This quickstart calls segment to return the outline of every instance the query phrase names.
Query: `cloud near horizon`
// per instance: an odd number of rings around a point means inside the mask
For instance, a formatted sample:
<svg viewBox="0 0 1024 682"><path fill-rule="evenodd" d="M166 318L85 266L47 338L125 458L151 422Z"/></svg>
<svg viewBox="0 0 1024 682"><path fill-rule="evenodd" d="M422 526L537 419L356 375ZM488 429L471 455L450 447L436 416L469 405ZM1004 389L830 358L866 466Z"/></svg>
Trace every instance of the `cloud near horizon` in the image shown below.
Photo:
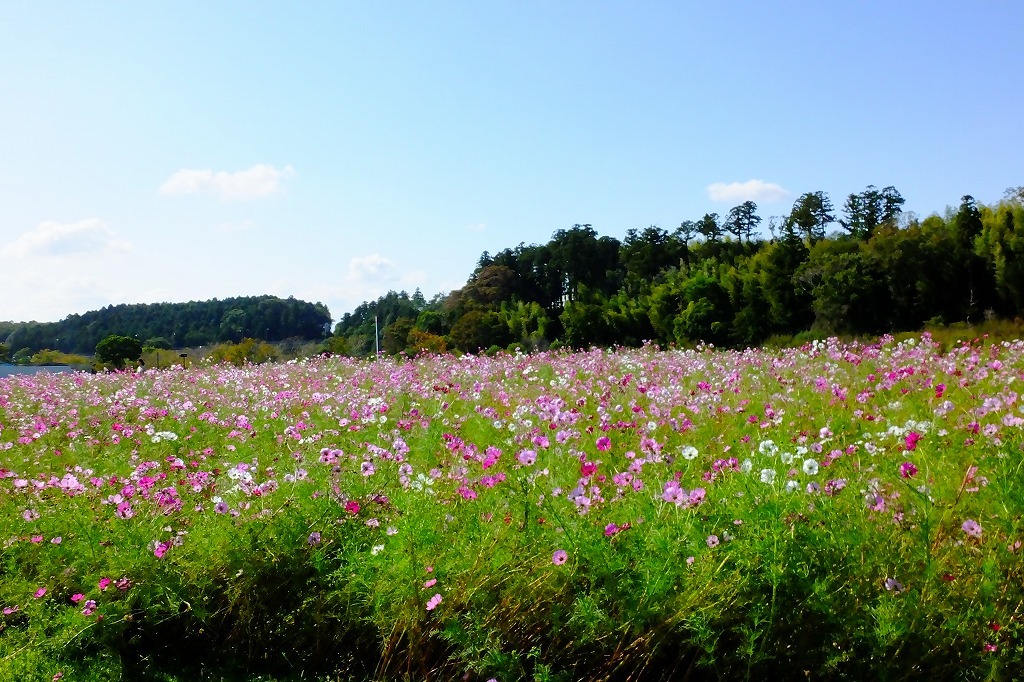
<svg viewBox="0 0 1024 682"><path fill-rule="evenodd" d="M738 202L749 201L775 202L784 200L792 196L789 191L777 184L768 182L758 179L752 179L745 182L736 182L728 183L716 182L706 187L709 198L716 202Z"/></svg>
<svg viewBox="0 0 1024 682"><path fill-rule="evenodd" d="M170 176L159 188L159 194L166 195L211 194L226 200L243 200L260 198L276 194L282 189L282 179L295 175L294 170L290 164L279 170L267 164L257 164L247 169L231 173L221 171L215 172L211 170L182 169Z"/></svg>
<svg viewBox="0 0 1024 682"><path fill-rule="evenodd" d="M99 219L93 218L71 223L59 223L52 221L47 221L24 233L12 242L0 248L0 253L21 258L36 256L60 256L90 253L114 253L131 251L131 245L117 236L115 232Z"/></svg>

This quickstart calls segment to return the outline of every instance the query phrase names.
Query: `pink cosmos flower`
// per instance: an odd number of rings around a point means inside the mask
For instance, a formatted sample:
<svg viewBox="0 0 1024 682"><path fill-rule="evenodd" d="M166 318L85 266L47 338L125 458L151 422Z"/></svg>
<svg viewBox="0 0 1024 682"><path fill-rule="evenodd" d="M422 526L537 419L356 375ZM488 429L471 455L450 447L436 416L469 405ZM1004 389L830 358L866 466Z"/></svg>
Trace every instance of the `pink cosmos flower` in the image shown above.
<svg viewBox="0 0 1024 682"><path fill-rule="evenodd" d="M76 604L83 600L85 597L85 595L81 593L76 593L71 596L71 601Z"/></svg>
<svg viewBox="0 0 1024 682"><path fill-rule="evenodd" d="M98 589L101 591L105 591L109 586L112 582L110 578L104 577L99 580L98 585Z"/></svg>
<svg viewBox="0 0 1024 682"><path fill-rule="evenodd" d="M709 535L707 539L706 538L706 543L709 548L713 548L719 545L720 541L717 535Z"/></svg>
<svg viewBox="0 0 1024 682"><path fill-rule="evenodd" d="M428 601L426 605L426 610L431 611L435 609L442 601L442 596L439 594L434 594Z"/></svg>
<svg viewBox="0 0 1024 682"><path fill-rule="evenodd" d="M982 538L982 527L978 522L972 519L968 519L963 522L961 528L969 537Z"/></svg>
<svg viewBox="0 0 1024 682"><path fill-rule="evenodd" d="M918 472L918 468L910 461L904 461L900 466L900 475L904 478L911 478Z"/></svg>
<svg viewBox="0 0 1024 682"><path fill-rule="evenodd" d="M530 466L536 462L537 453L533 450L522 450L517 457L519 463L525 466Z"/></svg>
<svg viewBox="0 0 1024 682"><path fill-rule="evenodd" d="M435 578L432 578L424 582L423 587L425 589L427 589L433 586L438 582Z"/></svg>
<svg viewBox="0 0 1024 682"><path fill-rule="evenodd" d="M552 556L552 563L555 565L562 565L566 563L568 556L567 552L563 549L559 549L554 552Z"/></svg>
<svg viewBox="0 0 1024 682"><path fill-rule="evenodd" d="M596 446L599 451L608 451L611 447L611 443L610 439L606 436L600 436L596 442Z"/></svg>
<svg viewBox="0 0 1024 682"><path fill-rule="evenodd" d="M34 594L34 598L38 599L44 596L47 592L47 588L45 587L41 587L36 590Z"/></svg>
<svg viewBox="0 0 1024 682"><path fill-rule="evenodd" d="M359 503L353 500L347 501L344 507L346 511L350 514L355 515L359 513L361 507L360 507Z"/></svg>

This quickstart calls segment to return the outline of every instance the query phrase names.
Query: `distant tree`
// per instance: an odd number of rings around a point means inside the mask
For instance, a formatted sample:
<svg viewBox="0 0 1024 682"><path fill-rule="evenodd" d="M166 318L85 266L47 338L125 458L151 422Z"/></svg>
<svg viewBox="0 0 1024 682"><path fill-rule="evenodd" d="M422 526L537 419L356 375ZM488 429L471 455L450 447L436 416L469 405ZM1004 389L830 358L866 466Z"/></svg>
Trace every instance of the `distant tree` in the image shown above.
<svg viewBox="0 0 1024 682"><path fill-rule="evenodd" d="M560 299L567 301L575 300L581 286L604 293L609 293L617 288L616 276L618 269L618 263L620 242L612 237L599 237L590 224L576 224L571 229L555 231L548 245L548 250L551 255L551 264L554 268L561 283Z"/></svg>
<svg viewBox="0 0 1024 682"><path fill-rule="evenodd" d="M719 217L717 213L710 213L704 215L696 224L696 231L703 236L706 241L711 242L715 242L720 241L722 234L722 229L719 223Z"/></svg>
<svg viewBox="0 0 1024 682"><path fill-rule="evenodd" d="M9 362L10 360L10 349L7 345L0 343L0 361Z"/></svg>
<svg viewBox="0 0 1024 682"><path fill-rule="evenodd" d="M739 241L750 240L755 233L762 219L757 214L757 206L755 202L749 200L731 209L723 224L724 230L736 236Z"/></svg>
<svg viewBox="0 0 1024 682"><path fill-rule="evenodd" d="M330 336L324 343L323 348L324 352L334 355L347 356L351 353L348 341L345 337L337 336Z"/></svg>
<svg viewBox="0 0 1024 682"><path fill-rule="evenodd" d="M264 341L260 341L250 338L245 338L237 343L225 343L217 344L210 352L209 359L215 363L228 363L238 366L249 364L260 364L275 361L278 357L278 351L274 346Z"/></svg>
<svg viewBox="0 0 1024 682"><path fill-rule="evenodd" d="M414 328L408 333L406 352L411 355L428 354L443 354L447 352L448 348L444 337Z"/></svg>
<svg viewBox="0 0 1024 682"><path fill-rule="evenodd" d="M905 201L899 192L894 187L889 186L879 191L873 185L869 185L864 191L858 194L850 194L844 206L845 219L840 220L840 224L856 239L868 239L878 226L896 220Z"/></svg>
<svg viewBox="0 0 1024 682"><path fill-rule="evenodd" d="M624 283L628 291L633 294L649 289L662 272L671 267L678 267L686 249L684 242L677 236L653 225L641 231L629 229L619 251L619 260L624 269Z"/></svg>
<svg viewBox="0 0 1024 682"><path fill-rule="evenodd" d="M511 299L516 289L516 283L517 277L515 271L509 267L492 263L477 270L463 289L463 293L469 300L485 306L498 304L502 301Z"/></svg>
<svg viewBox="0 0 1024 682"><path fill-rule="evenodd" d="M804 193L795 202L787 221L799 233L805 238L808 244L812 245L824 238L827 225L835 221L833 206L827 194L822 191Z"/></svg>
<svg viewBox="0 0 1024 682"><path fill-rule="evenodd" d="M478 310L472 310L461 316L452 327L447 338L448 345L462 351L473 352L488 348L493 345L505 346L513 340L507 326L501 320L500 314L496 311L485 312Z"/></svg>
<svg viewBox="0 0 1024 682"><path fill-rule="evenodd" d="M674 232L677 237L682 240L684 245L688 245L690 241L698 234L700 233L696 221L688 220L682 222Z"/></svg>
<svg viewBox="0 0 1024 682"><path fill-rule="evenodd" d="M126 362L138 360L142 352L142 345L139 340L131 337L116 335L112 335L105 338L98 343L95 350L96 358L103 363L118 368L123 368Z"/></svg>
<svg viewBox="0 0 1024 682"><path fill-rule="evenodd" d="M405 350L408 344L408 340L410 333L414 327L413 319L405 318L399 318L382 330L382 338L381 342L383 350L388 354L393 355L397 354Z"/></svg>
<svg viewBox="0 0 1024 682"><path fill-rule="evenodd" d="M239 341L243 336L246 330L246 315L244 310L238 308L234 308L225 313L221 319L220 328L220 339L226 341Z"/></svg>
<svg viewBox="0 0 1024 682"><path fill-rule="evenodd" d="M31 356L30 363L34 365L90 365L89 360L84 356L76 354L68 354L56 350L44 349Z"/></svg>
<svg viewBox="0 0 1024 682"><path fill-rule="evenodd" d="M143 349L148 352L154 350L169 350L173 349L172 343L165 337L160 336L149 338L143 343Z"/></svg>

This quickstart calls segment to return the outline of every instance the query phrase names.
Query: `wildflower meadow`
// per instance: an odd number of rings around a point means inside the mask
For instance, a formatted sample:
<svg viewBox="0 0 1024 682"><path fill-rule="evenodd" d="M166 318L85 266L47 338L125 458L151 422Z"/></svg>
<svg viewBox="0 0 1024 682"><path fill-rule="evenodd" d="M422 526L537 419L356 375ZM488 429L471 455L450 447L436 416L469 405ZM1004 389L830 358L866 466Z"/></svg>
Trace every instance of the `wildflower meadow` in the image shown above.
<svg viewBox="0 0 1024 682"><path fill-rule="evenodd" d="M567 680L842 679L1014 679L1024 671L1024 570L1021 517L1024 506L1024 342L973 340L944 351L926 335L917 339L845 344L833 339L796 349L739 351L631 349L370 360L324 358L261 366L193 366L141 372L15 376L0 382L0 680Z"/></svg>

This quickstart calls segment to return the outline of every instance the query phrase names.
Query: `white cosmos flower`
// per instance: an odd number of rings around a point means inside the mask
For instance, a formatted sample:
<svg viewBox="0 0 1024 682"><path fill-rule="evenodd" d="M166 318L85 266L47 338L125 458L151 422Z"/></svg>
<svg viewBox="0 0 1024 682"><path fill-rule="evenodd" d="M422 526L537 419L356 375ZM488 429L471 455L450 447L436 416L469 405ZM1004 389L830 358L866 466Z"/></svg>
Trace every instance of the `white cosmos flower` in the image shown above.
<svg viewBox="0 0 1024 682"><path fill-rule="evenodd" d="M698 452L696 448L690 445L686 445L681 450L681 455L684 459L689 460L693 460L698 456Z"/></svg>
<svg viewBox="0 0 1024 682"><path fill-rule="evenodd" d="M804 460L802 469L806 475L813 476L817 474L819 469L819 465L817 461L811 458Z"/></svg>
<svg viewBox="0 0 1024 682"><path fill-rule="evenodd" d="M760 470L760 478L761 482L769 485L773 483L776 477L776 471L773 469L768 468Z"/></svg>

